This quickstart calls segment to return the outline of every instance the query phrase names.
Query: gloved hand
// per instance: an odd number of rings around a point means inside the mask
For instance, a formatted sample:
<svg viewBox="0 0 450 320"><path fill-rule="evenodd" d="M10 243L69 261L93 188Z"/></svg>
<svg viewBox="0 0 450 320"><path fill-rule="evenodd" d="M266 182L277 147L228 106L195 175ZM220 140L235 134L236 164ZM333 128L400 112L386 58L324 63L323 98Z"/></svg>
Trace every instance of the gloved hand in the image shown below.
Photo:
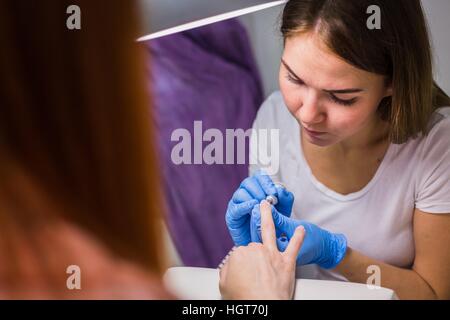
<svg viewBox="0 0 450 320"><path fill-rule="evenodd" d="M236 190L228 204L225 220L231 236L236 246L246 245L251 242L250 225L250 218L253 207L269 195L273 195L277 196L278 200L276 207L278 211L282 214L290 215L292 209L294 198L293 194L282 187L274 184L270 177L263 171L257 171L254 175L243 180L238 189Z"/></svg>
<svg viewBox="0 0 450 320"><path fill-rule="evenodd" d="M335 234L321 228L314 224L302 220L298 220L287 217L278 212L272 205L272 214L277 234L277 244L280 251L284 251L289 241L294 234L296 228L301 224L305 229L305 237L301 248L297 257L297 265L318 264L321 268L330 269L336 267L344 257L347 249L347 242L346 237L342 234ZM251 220L252 238L256 235L257 239L251 239L261 243L261 217L259 204L253 208ZM279 234L284 234L285 238L279 236Z"/></svg>

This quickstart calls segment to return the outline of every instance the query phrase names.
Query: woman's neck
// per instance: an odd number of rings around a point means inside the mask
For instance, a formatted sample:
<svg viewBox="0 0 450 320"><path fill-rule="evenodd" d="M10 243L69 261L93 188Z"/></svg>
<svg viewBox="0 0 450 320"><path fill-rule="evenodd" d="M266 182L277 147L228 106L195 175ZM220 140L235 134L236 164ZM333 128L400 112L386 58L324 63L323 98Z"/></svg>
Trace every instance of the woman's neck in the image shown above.
<svg viewBox="0 0 450 320"><path fill-rule="evenodd" d="M389 131L389 123L382 120L378 117L369 122L364 128L356 134L340 142L335 144L328 147L328 151L334 152L339 152L340 154L345 155L355 153L365 152L381 145L388 143Z"/></svg>

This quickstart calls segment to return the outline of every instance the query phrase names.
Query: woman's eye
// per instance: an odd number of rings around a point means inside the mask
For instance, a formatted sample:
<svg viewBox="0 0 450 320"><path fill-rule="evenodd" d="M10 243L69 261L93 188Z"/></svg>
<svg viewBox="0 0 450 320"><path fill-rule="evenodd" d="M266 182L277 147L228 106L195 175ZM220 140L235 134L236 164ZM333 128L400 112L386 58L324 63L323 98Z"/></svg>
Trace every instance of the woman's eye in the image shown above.
<svg viewBox="0 0 450 320"><path fill-rule="evenodd" d="M293 83L299 85L304 85L304 82L294 77L289 73L288 73L286 77L288 81L292 82Z"/></svg>
<svg viewBox="0 0 450 320"><path fill-rule="evenodd" d="M334 95L333 94L329 94L329 97L334 103L346 106L350 106L354 104L358 99L359 98L355 97L351 99L345 100L347 99L342 99L338 98ZM302 86L306 84L301 80L293 76L289 73L287 73L286 77L288 81L297 85L298 85Z"/></svg>
<svg viewBox="0 0 450 320"><path fill-rule="evenodd" d="M329 96L331 100L335 103L346 106L350 106L354 104L357 100L357 97L355 97L351 99L346 100L337 98L337 97L332 94L329 95Z"/></svg>

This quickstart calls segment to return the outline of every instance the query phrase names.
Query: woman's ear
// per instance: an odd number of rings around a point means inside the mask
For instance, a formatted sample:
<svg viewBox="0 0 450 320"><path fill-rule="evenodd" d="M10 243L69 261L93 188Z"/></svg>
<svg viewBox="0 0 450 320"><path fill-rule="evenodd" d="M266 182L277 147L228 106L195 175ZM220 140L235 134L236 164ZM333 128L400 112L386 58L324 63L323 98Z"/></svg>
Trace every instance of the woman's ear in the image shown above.
<svg viewBox="0 0 450 320"><path fill-rule="evenodd" d="M392 81L388 81L390 82L386 82L385 93L383 97L383 98L388 97L393 95Z"/></svg>
<svg viewBox="0 0 450 320"><path fill-rule="evenodd" d="M389 97L393 95L393 91L391 86L390 88L387 89L385 93L384 97Z"/></svg>
<svg viewBox="0 0 450 320"><path fill-rule="evenodd" d="M392 83L389 83L386 87L385 89L383 98L390 97L393 95L394 91L392 88Z"/></svg>

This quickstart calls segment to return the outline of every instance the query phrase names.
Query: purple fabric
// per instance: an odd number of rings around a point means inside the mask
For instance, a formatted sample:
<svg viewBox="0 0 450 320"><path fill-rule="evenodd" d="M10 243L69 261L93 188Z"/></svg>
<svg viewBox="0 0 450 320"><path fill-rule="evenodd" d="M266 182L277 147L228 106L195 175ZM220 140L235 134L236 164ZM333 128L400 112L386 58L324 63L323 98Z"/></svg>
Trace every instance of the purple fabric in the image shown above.
<svg viewBox="0 0 450 320"><path fill-rule="evenodd" d="M168 218L168 227L177 250L184 264L190 266L216 267L233 245L224 220L227 203L240 182L247 176L247 165L206 164L176 165L171 161L171 150L178 142L171 142L171 133L178 128L190 130L193 144L194 121L201 120L203 124L203 132L209 128L218 128L223 134L225 146L225 129L250 128L263 98L260 80L245 29L237 20L229 20L208 26L153 40L146 43L150 53L152 85L151 89L155 103L154 113L158 136ZM203 142L203 149L210 142Z"/></svg>

